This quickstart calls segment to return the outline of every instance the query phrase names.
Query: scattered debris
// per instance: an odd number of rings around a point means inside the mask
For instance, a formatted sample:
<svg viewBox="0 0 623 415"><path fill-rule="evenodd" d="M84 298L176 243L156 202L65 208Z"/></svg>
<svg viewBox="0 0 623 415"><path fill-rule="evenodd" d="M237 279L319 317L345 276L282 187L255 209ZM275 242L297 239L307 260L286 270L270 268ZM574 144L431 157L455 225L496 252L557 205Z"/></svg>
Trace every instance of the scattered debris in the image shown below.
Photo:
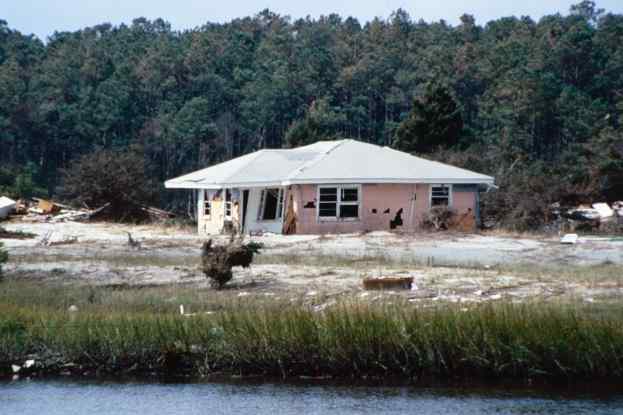
<svg viewBox="0 0 623 415"><path fill-rule="evenodd" d="M565 234L561 239L561 244L576 244L578 240L578 235L576 234Z"/></svg>
<svg viewBox="0 0 623 415"><path fill-rule="evenodd" d="M78 312L79 310L77 306L75 305L71 305L68 309L69 312L74 313Z"/></svg>
<svg viewBox="0 0 623 415"><path fill-rule="evenodd" d="M15 210L16 206L16 201L4 196L3 196L1 197L0 198L0 219L3 219L7 217Z"/></svg>
<svg viewBox="0 0 623 415"><path fill-rule="evenodd" d="M174 213L157 208L149 206L141 206L141 210L145 212L153 219L158 219L163 220L172 218L176 217Z"/></svg>
<svg viewBox="0 0 623 415"><path fill-rule="evenodd" d="M617 222L620 223L623 216L623 202L616 202L611 206L606 203L595 203L590 206L584 205L568 209L560 208L558 204L552 205L554 208L551 213L565 220L561 222L561 229L566 230L583 230L588 231L598 229L604 232L614 232L618 231Z"/></svg>
<svg viewBox="0 0 623 415"><path fill-rule="evenodd" d="M60 205L52 201L47 200L38 198L33 198L33 200L37 201L37 207L33 207L28 210L29 212L39 214L51 214L59 212L62 208Z"/></svg>
<svg viewBox="0 0 623 415"><path fill-rule="evenodd" d="M50 246L56 246L73 244L77 242L78 242L78 237L74 236L68 236L64 238L65 239L54 241L49 241L47 245Z"/></svg>
<svg viewBox="0 0 623 415"><path fill-rule="evenodd" d="M593 209L599 213L599 218L602 220L614 216L614 210L610 208L610 206L606 203L596 203L592 205Z"/></svg>
<svg viewBox="0 0 623 415"><path fill-rule="evenodd" d="M412 287L414 281L414 277L381 277L377 278L364 278L363 283L364 289L369 290L375 290L398 289L405 289L410 290Z"/></svg>

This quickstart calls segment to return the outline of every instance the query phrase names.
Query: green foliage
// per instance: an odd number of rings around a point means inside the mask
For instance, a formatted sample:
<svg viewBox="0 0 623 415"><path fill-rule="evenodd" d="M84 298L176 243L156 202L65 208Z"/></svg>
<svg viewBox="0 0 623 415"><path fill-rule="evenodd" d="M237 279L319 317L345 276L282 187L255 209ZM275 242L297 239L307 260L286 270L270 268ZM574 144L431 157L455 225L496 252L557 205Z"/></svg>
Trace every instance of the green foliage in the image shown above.
<svg viewBox="0 0 623 415"><path fill-rule="evenodd" d="M19 168L6 168L0 167L0 194L9 196L16 199L21 198L28 198L35 196L45 197L47 194L46 190L37 186L35 182L36 172L36 166L32 163L28 163L25 167Z"/></svg>
<svg viewBox="0 0 623 415"><path fill-rule="evenodd" d="M4 250L4 247L1 241L0 243L0 278L2 278L2 264L7 262L8 260L8 254L6 250Z"/></svg>
<svg viewBox="0 0 623 415"><path fill-rule="evenodd" d="M339 136L338 132L340 123L345 121L345 117L341 114L331 107L327 99L320 99L313 102L302 120L295 121L288 129L285 134L285 142L288 147L296 147L313 143L320 141L337 139Z"/></svg>
<svg viewBox="0 0 623 415"><path fill-rule="evenodd" d="M438 148L447 148L456 145L463 127L462 115L458 106L450 94L447 88L436 84L428 84L424 97L415 100L411 111L406 119L398 126L393 144L395 148L408 152L429 153Z"/></svg>
<svg viewBox="0 0 623 415"><path fill-rule="evenodd" d="M375 19L363 25L355 19L334 15L296 20L265 10L256 15L221 24L211 23L188 31L174 31L164 20L137 19L126 25L101 24L72 32L58 32L45 43L0 24L0 191L13 195L57 192L62 171L82 156L98 149L122 149L142 144L149 175L157 182L262 148L279 148L339 137L347 137L415 152L434 152L433 156L459 148L467 154L450 156L478 166L478 171L494 175L510 167L518 157L523 161L499 180L521 190L522 182L546 173L552 181L570 185L551 193L549 186L534 185L546 192L544 199L572 196L582 181L590 182L589 194L597 198L621 198L618 188L609 184L618 181L616 152L603 151L603 141L621 137L620 103L623 86L623 15L600 10L593 1L584 0L571 7L570 13L545 16L537 22L528 17L506 17L478 25L472 15L462 15L460 25L418 21L399 8L386 19ZM168 205L183 205L181 192L163 192L161 200Z"/></svg>

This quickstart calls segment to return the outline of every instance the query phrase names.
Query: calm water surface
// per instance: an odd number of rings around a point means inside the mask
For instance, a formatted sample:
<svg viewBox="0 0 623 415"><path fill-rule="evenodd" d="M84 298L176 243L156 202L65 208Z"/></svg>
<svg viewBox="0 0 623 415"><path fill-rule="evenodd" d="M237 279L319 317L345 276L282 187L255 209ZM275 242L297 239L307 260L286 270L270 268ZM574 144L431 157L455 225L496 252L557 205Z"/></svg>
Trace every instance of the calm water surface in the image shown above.
<svg viewBox="0 0 623 415"><path fill-rule="evenodd" d="M510 392L502 390L426 389L403 387L335 386L264 384L259 385L210 383L178 384L82 382L55 381L19 381L0 383L0 414L32 415L111 414L181 414L185 415L245 414L295 415L312 414L540 414L623 414L623 393L601 397L589 395L559 393L542 393L530 391Z"/></svg>

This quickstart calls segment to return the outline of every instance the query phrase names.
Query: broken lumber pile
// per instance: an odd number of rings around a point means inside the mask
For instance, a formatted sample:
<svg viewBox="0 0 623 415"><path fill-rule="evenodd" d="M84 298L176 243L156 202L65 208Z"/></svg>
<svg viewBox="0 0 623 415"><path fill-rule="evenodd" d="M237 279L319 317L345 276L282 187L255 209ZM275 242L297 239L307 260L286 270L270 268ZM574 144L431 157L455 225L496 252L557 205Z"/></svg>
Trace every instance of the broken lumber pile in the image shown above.
<svg viewBox="0 0 623 415"><path fill-rule="evenodd" d="M91 219L95 216L109 207L110 202L96 209L80 208L76 208L53 201L39 198L33 198L34 205L29 207L27 201L21 201L23 208L20 212L23 216L21 220L31 222L53 222L51 223L70 221L86 221Z"/></svg>

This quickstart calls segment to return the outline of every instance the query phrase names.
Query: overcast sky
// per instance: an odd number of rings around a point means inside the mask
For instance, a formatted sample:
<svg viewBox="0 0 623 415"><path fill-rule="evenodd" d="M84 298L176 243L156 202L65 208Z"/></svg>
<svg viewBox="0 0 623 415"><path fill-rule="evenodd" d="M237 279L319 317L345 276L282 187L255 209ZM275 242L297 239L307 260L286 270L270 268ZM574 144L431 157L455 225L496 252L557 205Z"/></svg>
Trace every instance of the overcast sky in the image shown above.
<svg viewBox="0 0 623 415"><path fill-rule="evenodd" d="M479 25L503 16L518 15L528 15L537 20L544 15L556 13L566 14L571 4L577 3L581 0L398 0L307 0L303 1L289 0L204 0L0 0L0 19L6 20L11 28L16 29L25 34L33 33L43 40L55 31L71 31L105 22L116 24L131 22L135 17L146 17L150 19L161 17L172 24L173 29L190 29L208 22L224 22L235 18L253 15L266 8L283 15L289 15L295 18L309 16L314 17L336 13L344 17L353 16L364 22L378 16L385 18L396 9L403 8L415 19L434 21L444 19L452 24L456 24L460 15L467 13L475 16ZM623 13L623 0L597 0L598 6L612 12Z"/></svg>

